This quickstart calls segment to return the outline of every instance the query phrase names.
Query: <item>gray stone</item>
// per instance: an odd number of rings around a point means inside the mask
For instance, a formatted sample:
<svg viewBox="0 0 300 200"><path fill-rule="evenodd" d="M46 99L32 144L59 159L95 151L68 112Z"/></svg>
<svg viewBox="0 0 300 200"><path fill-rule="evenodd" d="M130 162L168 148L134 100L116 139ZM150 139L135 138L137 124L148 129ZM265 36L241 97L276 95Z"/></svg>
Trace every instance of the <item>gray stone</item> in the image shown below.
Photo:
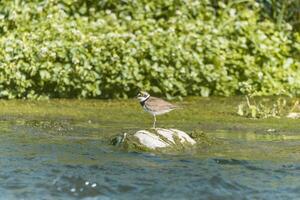
<svg viewBox="0 0 300 200"><path fill-rule="evenodd" d="M169 144L161 139L158 135L152 133L146 130L139 130L141 131L137 131L134 135L137 139L138 137L139 142L146 147L151 149L162 148L169 146Z"/></svg>
<svg viewBox="0 0 300 200"><path fill-rule="evenodd" d="M171 129L157 128L155 129L140 130L133 133L124 133L120 135L114 136L111 141L111 144L121 147L128 151L139 151L162 152L160 151L167 152L179 152L191 147L196 144L196 141L185 132L177 129Z"/></svg>

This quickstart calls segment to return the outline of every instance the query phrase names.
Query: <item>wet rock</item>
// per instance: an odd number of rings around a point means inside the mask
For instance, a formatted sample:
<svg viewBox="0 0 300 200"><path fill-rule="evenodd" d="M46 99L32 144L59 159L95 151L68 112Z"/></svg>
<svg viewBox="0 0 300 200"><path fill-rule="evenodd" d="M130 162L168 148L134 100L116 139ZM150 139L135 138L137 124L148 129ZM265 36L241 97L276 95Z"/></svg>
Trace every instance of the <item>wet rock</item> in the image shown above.
<svg viewBox="0 0 300 200"><path fill-rule="evenodd" d="M144 146L149 148L151 149L162 148L166 147L170 145L168 142L163 140L157 135L145 130L142 130L135 133L134 136L139 139L140 144L144 145Z"/></svg>
<svg viewBox="0 0 300 200"><path fill-rule="evenodd" d="M300 113L298 112L292 112L288 113L289 114L285 117L289 118L294 119L299 119L300 117Z"/></svg>
<svg viewBox="0 0 300 200"><path fill-rule="evenodd" d="M191 147L197 142L186 133L180 130L175 129L171 129L155 128L157 129L140 130L132 134L126 134L126 133L121 136L120 135L113 138L112 143L117 146L121 145L128 150L139 150L143 151L164 150L180 150L184 148Z"/></svg>

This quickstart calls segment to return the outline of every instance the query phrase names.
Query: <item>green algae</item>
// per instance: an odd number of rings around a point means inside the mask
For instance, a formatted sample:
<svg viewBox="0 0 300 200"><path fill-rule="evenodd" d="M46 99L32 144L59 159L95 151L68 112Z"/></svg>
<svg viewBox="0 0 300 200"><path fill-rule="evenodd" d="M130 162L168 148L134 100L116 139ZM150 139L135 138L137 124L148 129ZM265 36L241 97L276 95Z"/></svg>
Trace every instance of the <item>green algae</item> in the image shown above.
<svg viewBox="0 0 300 200"><path fill-rule="evenodd" d="M300 150L300 132L299 121L295 119L282 118L250 119L236 114L238 105L244 101L243 97L225 98L216 97L210 98L201 98L189 97L180 102L174 102L183 108L158 117L157 126L164 128L175 128L187 132L198 142L195 148L187 149L183 152L198 157L215 157L243 159L272 160L300 160L299 154ZM19 135L13 140L29 144L46 144L53 143L65 145L71 140L83 145L93 141L103 141L103 145L116 151L116 147L110 147L110 141L112 137L124 133L133 133L138 130L147 129L152 126L152 116L143 111L137 101L133 100L60 100L38 101L13 100L9 101L1 100L0 122L1 136L3 140L13 134ZM141 146L127 144L126 149L142 152L150 152ZM128 139L132 139L130 134L127 135Z"/></svg>

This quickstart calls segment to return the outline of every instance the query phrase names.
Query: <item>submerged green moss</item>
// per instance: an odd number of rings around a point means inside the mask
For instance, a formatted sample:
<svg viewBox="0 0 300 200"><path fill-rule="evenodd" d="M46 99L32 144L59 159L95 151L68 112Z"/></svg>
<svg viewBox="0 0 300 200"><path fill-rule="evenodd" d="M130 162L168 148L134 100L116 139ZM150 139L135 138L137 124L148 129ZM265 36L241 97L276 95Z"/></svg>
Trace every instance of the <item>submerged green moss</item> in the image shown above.
<svg viewBox="0 0 300 200"><path fill-rule="evenodd" d="M74 129L71 126L70 128L70 123L62 121L44 120L29 120L25 122L26 125L37 128L52 130L56 130L61 132L66 131L70 131Z"/></svg>
<svg viewBox="0 0 300 200"><path fill-rule="evenodd" d="M210 134L204 133L203 131L199 130L194 130L188 134L197 142L197 148L206 148L214 145L217 146L219 145L220 147L222 144L222 142L215 137Z"/></svg>

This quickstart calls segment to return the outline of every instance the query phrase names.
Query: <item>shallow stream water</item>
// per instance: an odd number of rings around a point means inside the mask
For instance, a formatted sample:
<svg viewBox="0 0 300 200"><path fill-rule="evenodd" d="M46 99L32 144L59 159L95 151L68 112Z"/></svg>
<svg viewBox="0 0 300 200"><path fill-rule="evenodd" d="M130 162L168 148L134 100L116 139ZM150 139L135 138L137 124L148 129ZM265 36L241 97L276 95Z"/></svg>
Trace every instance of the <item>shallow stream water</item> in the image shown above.
<svg viewBox="0 0 300 200"><path fill-rule="evenodd" d="M143 111L135 100L117 101L85 100L15 101L0 101L0 199L144 199L288 199L300 199L300 133L299 120L273 118L269 119L255 120L241 117L236 115L236 108L242 98L190 98L180 102L175 102L183 108L158 117L157 127L175 128L189 132L200 130L204 132L209 140L189 151L178 154L155 154L136 152L127 152L119 148L110 145L110 138L117 134L148 128L152 126L152 117Z"/></svg>

